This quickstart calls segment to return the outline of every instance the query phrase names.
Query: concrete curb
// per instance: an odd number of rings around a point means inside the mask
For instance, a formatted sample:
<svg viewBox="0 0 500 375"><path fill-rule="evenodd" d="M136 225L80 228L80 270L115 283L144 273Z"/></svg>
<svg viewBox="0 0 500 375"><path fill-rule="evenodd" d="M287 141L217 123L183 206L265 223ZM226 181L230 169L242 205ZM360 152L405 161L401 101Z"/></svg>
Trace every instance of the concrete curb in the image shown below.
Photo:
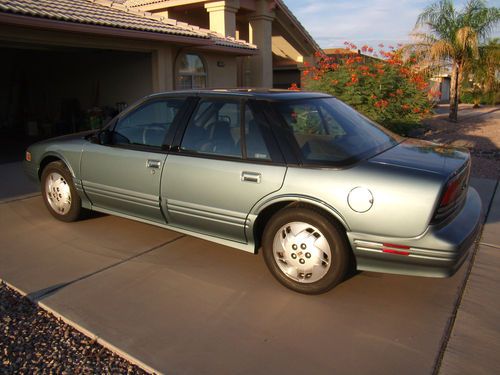
<svg viewBox="0 0 500 375"><path fill-rule="evenodd" d="M28 297L27 293L4 280L5 279L0 278L0 283L4 284L18 293L27 298L32 302L56 318L61 320L87 337L101 345L105 348L125 359L131 363L139 367L143 370L151 374L163 375L164 373L153 368L110 343L106 340L101 338L93 333L72 320L60 314L42 302L38 302Z"/></svg>
<svg viewBox="0 0 500 375"><path fill-rule="evenodd" d="M0 204L4 204L13 202L17 201L31 198L36 197L41 195L40 191L35 193L31 193L23 195L12 197L10 198L0 199Z"/></svg>

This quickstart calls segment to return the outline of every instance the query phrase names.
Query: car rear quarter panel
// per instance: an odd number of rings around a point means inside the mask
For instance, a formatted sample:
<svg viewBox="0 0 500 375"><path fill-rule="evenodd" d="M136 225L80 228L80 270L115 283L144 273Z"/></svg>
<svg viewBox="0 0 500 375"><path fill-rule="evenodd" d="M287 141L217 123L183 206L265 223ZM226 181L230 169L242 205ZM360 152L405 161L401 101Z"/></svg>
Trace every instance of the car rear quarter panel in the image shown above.
<svg viewBox="0 0 500 375"><path fill-rule="evenodd" d="M322 202L334 210L345 224L348 231L395 237L416 237L424 233L427 228L434 210L444 181L442 175L429 172L388 165L363 162L353 167L346 169L317 169L298 167L289 167L282 189L271 197L267 197L266 202L283 199L284 195L296 200L300 197ZM356 212L349 207L348 198L350 191L357 187L364 187L370 190L373 196L373 206L367 212L361 213ZM255 209L257 213L265 203L261 202L261 206L257 205Z"/></svg>

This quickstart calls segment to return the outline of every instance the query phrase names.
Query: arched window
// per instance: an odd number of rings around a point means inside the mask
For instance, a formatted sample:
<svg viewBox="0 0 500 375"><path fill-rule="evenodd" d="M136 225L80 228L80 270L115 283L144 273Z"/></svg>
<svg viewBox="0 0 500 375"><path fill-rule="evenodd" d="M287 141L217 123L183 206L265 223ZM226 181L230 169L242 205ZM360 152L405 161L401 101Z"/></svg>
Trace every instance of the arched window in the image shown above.
<svg viewBox="0 0 500 375"><path fill-rule="evenodd" d="M197 54L187 53L179 56L176 63L176 89L180 90L185 89L200 89L206 87L206 77L207 75L205 65L202 59Z"/></svg>

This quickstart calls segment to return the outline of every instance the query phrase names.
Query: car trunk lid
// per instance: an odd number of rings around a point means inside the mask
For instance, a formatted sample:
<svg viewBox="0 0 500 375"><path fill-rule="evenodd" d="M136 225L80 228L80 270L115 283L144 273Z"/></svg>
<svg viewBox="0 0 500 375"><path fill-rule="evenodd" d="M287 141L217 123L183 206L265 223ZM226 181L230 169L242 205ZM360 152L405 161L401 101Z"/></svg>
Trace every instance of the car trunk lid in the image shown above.
<svg viewBox="0 0 500 375"><path fill-rule="evenodd" d="M439 145L429 142L411 139L407 139L397 145L371 158L369 161L373 163L384 164L426 171L439 174L445 177L447 177L462 169L464 165L468 163L470 157L467 150Z"/></svg>

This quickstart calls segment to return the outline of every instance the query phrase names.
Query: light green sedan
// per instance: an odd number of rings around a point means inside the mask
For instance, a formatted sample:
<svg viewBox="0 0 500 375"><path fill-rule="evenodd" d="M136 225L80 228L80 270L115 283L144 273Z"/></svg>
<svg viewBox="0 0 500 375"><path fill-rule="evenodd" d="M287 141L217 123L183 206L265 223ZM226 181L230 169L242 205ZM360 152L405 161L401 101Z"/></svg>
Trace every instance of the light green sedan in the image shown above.
<svg viewBox="0 0 500 375"><path fill-rule="evenodd" d="M122 112L102 130L65 136L33 144L26 152L25 169L29 176L41 182L42 196L50 213L59 220L76 221L85 210L93 210L149 223L253 253L261 249L267 266L279 282L298 293L316 294L326 292L342 281L351 269L435 277L449 277L460 267L479 231L481 214L481 202L476 191L469 187L470 156L467 151L399 137L378 126L340 101L326 94L283 91L227 90L209 90L196 92L169 92L149 96Z"/></svg>

